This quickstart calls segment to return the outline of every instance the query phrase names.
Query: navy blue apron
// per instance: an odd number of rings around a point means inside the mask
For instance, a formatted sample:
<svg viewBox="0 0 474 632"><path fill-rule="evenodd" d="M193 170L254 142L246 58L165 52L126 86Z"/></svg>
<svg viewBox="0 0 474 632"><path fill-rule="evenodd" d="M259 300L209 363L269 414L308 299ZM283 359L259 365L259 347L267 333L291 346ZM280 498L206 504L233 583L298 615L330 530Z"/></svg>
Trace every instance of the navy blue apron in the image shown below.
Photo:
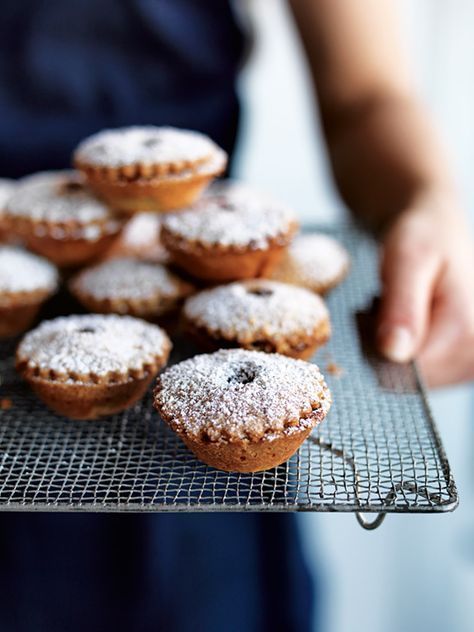
<svg viewBox="0 0 474 632"><path fill-rule="evenodd" d="M230 514L187 515L0 514L0 632L115 630L186 632L194 631L217 632L303 631L312 629L314 587L303 558L296 522L292 515ZM239 105L234 86L246 43L229 1L217 0L2 0L0 23L0 177L17 177L34 171L68 167L73 148L80 139L103 128L137 124L164 124L202 130L232 154L239 122Z"/></svg>

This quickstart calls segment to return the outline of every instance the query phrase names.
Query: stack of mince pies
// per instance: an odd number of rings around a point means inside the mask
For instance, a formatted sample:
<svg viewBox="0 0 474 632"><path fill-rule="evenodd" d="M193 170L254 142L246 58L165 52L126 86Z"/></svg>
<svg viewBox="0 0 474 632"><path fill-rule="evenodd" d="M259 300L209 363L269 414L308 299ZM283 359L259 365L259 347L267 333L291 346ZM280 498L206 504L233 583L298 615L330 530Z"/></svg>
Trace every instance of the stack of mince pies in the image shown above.
<svg viewBox="0 0 474 632"><path fill-rule="evenodd" d="M16 369L48 408L68 419L89 420L116 414L140 400L156 377L152 401L161 418L198 458L210 466L228 471L253 472L274 467L290 458L315 427L324 419L331 405L331 393L316 364L307 362L331 337L331 316L322 295L337 286L349 272L350 260L343 246L323 233L299 234L297 217L286 205L238 181L212 181L226 171L227 154L203 133L167 127L139 126L102 131L82 141L73 154L73 169L32 174L17 181L0 179L0 339L25 334L17 346ZM42 307L59 290L68 292L77 313L41 321ZM204 351L166 369L175 334L190 342L186 349Z"/></svg>

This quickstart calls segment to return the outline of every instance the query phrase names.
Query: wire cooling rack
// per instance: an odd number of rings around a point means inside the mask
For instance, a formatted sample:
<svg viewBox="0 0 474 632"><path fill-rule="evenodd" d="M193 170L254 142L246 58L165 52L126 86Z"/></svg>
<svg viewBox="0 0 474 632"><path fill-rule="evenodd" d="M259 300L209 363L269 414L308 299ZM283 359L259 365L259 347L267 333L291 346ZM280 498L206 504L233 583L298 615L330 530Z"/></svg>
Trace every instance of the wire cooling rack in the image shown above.
<svg viewBox="0 0 474 632"><path fill-rule="evenodd" d="M330 231L351 251L352 269L349 278L328 297L334 331L331 343L314 358L326 376L335 400L327 419L319 426L290 461L270 471L252 474L227 474L199 463L152 409L150 395L128 411L97 422L71 421L54 415L21 383L12 366L16 340L0 345L0 510L151 512L174 511L326 511L357 512L359 522L368 529L378 526L387 512L437 512L453 510L457 504L456 487L414 365L395 366L378 358L370 349L370 307L377 290L376 245L362 233L353 228ZM172 362L193 354L191 347L178 341ZM368 512L380 513L371 523L362 515Z"/></svg>

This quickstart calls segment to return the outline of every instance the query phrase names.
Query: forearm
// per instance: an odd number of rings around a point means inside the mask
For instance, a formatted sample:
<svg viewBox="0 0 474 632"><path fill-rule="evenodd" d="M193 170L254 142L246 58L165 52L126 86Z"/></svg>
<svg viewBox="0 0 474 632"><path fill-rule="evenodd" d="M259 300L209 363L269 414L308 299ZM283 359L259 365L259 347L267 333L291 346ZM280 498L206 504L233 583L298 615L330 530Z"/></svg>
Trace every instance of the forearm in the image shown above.
<svg viewBox="0 0 474 632"><path fill-rule="evenodd" d="M457 382L474 378L474 252L444 150L414 93L396 24L397 0L289 0L307 55L314 80L324 131L336 181L349 209L376 229L388 228L382 240L381 275L381 303L376 334L379 349L390 360L404 362L417 357L425 377L431 385Z"/></svg>
<svg viewBox="0 0 474 632"><path fill-rule="evenodd" d="M473 248L462 207L459 203L442 148L414 99L387 98L374 103L358 116L343 118L332 127L331 121L325 121L327 138L335 175L342 193L349 207L375 229L387 229L382 239L381 278L381 304L378 312L377 343L382 353L392 361L404 362L417 357L425 379L432 386L474 379L474 321Z"/></svg>
<svg viewBox="0 0 474 632"><path fill-rule="evenodd" d="M431 195L453 195L454 188L442 147L414 93L409 65L406 61L398 27L398 6L393 0L288 0L300 34L312 74L333 170L338 187L349 208L360 217L382 225L411 203L414 197L427 193Z"/></svg>
<svg viewBox="0 0 474 632"><path fill-rule="evenodd" d="M347 106L339 110L322 111L323 126L335 179L340 192L348 207L361 219L375 228L384 226L405 209L414 205L417 201L432 200L434 206L452 203L456 196L455 188L444 150L424 112L412 96L388 94L379 95L360 104Z"/></svg>

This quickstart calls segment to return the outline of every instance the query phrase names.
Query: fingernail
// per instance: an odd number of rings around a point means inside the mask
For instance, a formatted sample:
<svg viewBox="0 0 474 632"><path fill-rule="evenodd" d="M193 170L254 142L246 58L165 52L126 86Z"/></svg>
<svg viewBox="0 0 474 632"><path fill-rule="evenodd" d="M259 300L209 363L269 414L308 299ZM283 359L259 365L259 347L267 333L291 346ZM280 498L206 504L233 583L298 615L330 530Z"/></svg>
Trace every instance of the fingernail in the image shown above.
<svg viewBox="0 0 474 632"><path fill-rule="evenodd" d="M412 334L407 328L400 326L393 327L389 329L383 326L379 330L378 334L380 342L381 350L388 359L394 362L401 363L405 363L412 359L414 348L414 342Z"/></svg>

